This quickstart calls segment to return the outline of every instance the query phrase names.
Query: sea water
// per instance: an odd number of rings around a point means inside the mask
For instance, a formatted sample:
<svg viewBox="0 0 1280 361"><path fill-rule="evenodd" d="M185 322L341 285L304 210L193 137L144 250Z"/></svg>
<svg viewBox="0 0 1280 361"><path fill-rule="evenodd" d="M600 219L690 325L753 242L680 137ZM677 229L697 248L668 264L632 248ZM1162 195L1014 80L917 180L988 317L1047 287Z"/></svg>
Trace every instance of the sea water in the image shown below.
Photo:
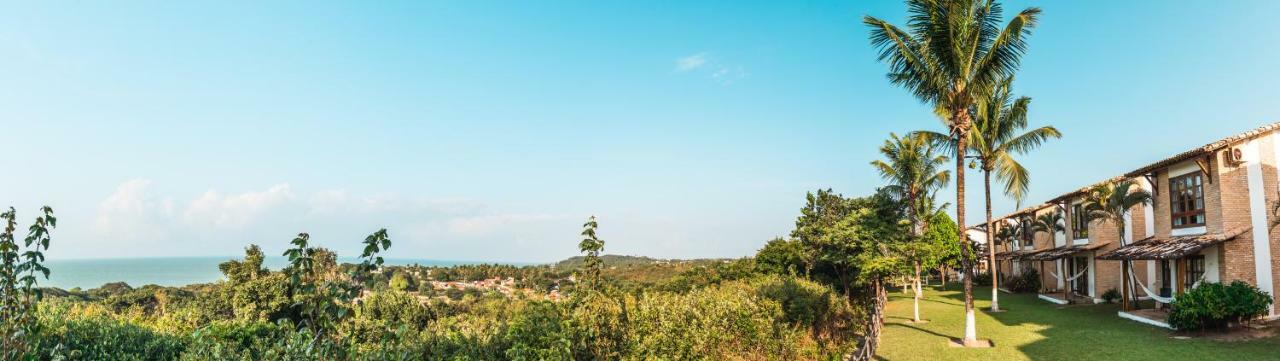
<svg viewBox="0 0 1280 361"><path fill-rule="evenodd" d="M96 288L106 283L123 282L135 287L151 284L166 286L181 286L190 284L215 282L224 278L217 266L221 263L242 257L159 257L149 258L76 259L72 260L49 260L44 264L52 271L48 280L38 277L38 285L44 287L55 287L65 289L76 287L84 289ZM484 262L451 261L416 259L386 259L385 265L399 265L448 266L470 264L480 264ZM283 257L266 257L263 262L265 267L271 270L279 270L287 264L287 259ZM355 263L359 260L339 257L339 263Z"/></svg>

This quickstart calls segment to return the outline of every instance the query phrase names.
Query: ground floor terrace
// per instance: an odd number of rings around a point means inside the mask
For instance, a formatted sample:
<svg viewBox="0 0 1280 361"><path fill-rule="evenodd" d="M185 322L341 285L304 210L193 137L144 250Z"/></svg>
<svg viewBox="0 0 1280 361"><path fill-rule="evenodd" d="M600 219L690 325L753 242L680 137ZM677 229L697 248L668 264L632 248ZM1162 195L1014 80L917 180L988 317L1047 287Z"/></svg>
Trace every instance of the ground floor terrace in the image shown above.
<svg viewBox="0 0 1280 361"><path fill-rule="evenodd" d="M1055 305L1046 303L1033 294L1001 294L1001 307L1006 311L998 313L978 312L977 323L979 337L992 340L995 347L987 349L962 349L947 347L947 339L963 336L963 296L959 289L959 283L953 283L946 289L928 288L921 303L921 314L929 323L911 324L912 295L898 292L891 293L878 358L885 360L1196 360L1276 360L1280 355L1280 337L1273 334L1280 325L1273 321L1266 329L1231 333L1185 334L1145 325L1117 317L1119 306L1115 304ZM990 288L974 287L976 306L983 310L989 307Z"/></svg>

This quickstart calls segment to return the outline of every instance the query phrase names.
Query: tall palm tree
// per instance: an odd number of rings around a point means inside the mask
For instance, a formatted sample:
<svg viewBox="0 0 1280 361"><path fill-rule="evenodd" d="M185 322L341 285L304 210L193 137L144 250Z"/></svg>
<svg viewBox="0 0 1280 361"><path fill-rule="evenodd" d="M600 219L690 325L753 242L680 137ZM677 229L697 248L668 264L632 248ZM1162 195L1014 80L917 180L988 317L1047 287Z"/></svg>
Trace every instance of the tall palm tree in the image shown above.
<svg viewBox="0 0 1280 361"><path fill-rule="evenodd" d="M964 157L972 121L973 108L984 89L993 89L993 85L1015 73L1027 48L1027 39L1041 11L1037 8L1026 8L1001 27L1004 8L995 0L906 0L910 19L905 30L878 18L866 16L863 21L870 29L870 41L879 51L879 59L890 66L888 77L892 83L902 86L923 102L930 104L945 119L944 124L949 130L955 151L957 195L956 208L957 233L961 239L966 239L965 206ZM975 345L977 341L972 295L972 261L967 242L962 242L962 260L966 275L964 279L966 324L963 341L966 345Z"/></svg>
<svg viewBox="0 0 1280 361"><path fill-rule="evenodd" d="M1061 137L1061 133L1053 126L1044 126L1023 132L1027 126L1028 110L1032 98L1024 96L1015 98L1012 92L1013 77L1005 77L989 92L985 92L978 99L973 127L970 133L968 153L975 159L983 174L986 220L988 226L992 221L991 188L991 174L995 174L997 181L1003 183L1003 192L1020 204L1029 190L1030 172L1013 157L1031 152L1049 139ZM999 311L998 292L998 277L993 277L991 311ZM949 139L949 135L933 132L920 132L933 141L944 143ZM994 248L988 254L989 262L995 262Z"/></svg>
<svg viewBox="0 0 1280 361"><path fill-rule="evenodd" d="M933 145L922 136L910 135L902 137L892 133L879 150L886 159L872 161L871 165L879 172L882 178L891 183L883 188L905 205L911 228L912 241L918 241L924 232L926 220L931 218L935 209L933 194L935 190L946 186L950 178L949 171L942 169L948 160L946 156L940 155ZM908 250L909 255L914 269L913 286L915 305L914 321L919 323L919 302L922 290L920 286L921 263L919 250Z"/></svg>
<svg viewBox="0 0 1280 361"><path fill-rule="evenodd" d="M1085 215L1089 221L1101 221L1110 222L1116 226L1117 236L1122 246L1127 245L1129 240L1125 240L1125 217L1133 207L1149 205L1152 201L1152 195L1140 187L1131 179L1108 182L1090 187L1083 202ZM1123 288L1134 290L1133 279L1126 274L1122 276ZM1126 269L1131 269L1133 263L1128 260L1123 260ZM1132 301L1137 302L1137 292L1129 292Z"/></svg>

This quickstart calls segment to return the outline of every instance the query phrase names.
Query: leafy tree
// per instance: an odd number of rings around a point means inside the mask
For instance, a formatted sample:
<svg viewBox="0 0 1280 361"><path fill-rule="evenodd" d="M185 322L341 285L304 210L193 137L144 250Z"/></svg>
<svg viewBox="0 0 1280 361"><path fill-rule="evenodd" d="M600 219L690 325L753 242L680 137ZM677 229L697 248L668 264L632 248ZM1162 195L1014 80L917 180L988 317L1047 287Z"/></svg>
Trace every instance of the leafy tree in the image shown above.
<svg viewBox="0 0 1280 361"><path fill-rule="evenodd" d="M244 261L232 260L219 264L219 269L227 278L232 284L238 284L250 281L268 274L268 271L262 266L264 257L262 252L258 245L251 244L245 251Z"/></svg>
<svg viewBox="0 0 1280 361"><path fill-rule="evenodd" d="M789 240L779 238L775 238L767 242L765 246L759 250L755 256L755 263L756 269L760 272L770 274L799 274L803 273L805 266L803 248L799 241Z"/></svg>
<svg viewBox="0 0 1280 361"><path fill-rule="evenodd" d="M817 257L815 270L830 272L824 278L835 281L835 285L849 296L850 303L865 306L868 312L863 322L865 331L859 340L854 359L866 360L874 356L878 344L884 316L884 306L887 300L886 279L900 272L905 263L900 256L901 241L909 228L903 213L903 205L882 189L873 196L844 200L835 203L846 205L846 215L827 229L817 233L822 236L807 245Z"/></svg>
<svg viewBox="0 0 1280 361"><path fill-rule="evenodd" d="M389 279L388 285L392 290L399 291L405 291L410 290L411 287L409 279L403 273L397 272Z"/></svg>
<svg viewBox="0 0 1280 361"><path fill-rule="evenodd" d="M800 242L802 246L802 256L805 263L805 274L810 275L818 265L819 255L815 253L818 248L817 244L829 233L834 225L848 214L852 203L847 199L829 189L819 189L816 193L812 192L806 194L806 204L801 210L801 215L797 218L794 229L791 233L792 238ZM819 279L834 274L828 270L817 270ZM835 283L834 279L828 278L823 281Z"/></svg>
<svg viewBox="0 0 1280 361"><path fill-rule="evenodd" d="M601 273L603 265L599 255L604 249L604 241L599 239L596 233L598 224L594 215L585 222L581 234L584 237L579 244L580 251L586 254L583 265L580 271L581 282L588 290L598 290L601 280Z"/></svg>
<svg viewBox="0 0 1280 361"><path fill-rule="evenodd" d="M1084 199L1084 209L1085 215L1090 222L1095 221L1109 222L1115 225L1118 238L1123 246L1132 240L1125 239L1125 215L1134 207L1148 205L1152 202L1152 195L1139 187L1130 179L1118 180L1095 185L1089 188ZM1136 290L1133 278L1122 274L1122 287L1131 290ZM1132 269L1132 260L1122 260L1127 269ZM1137 302L1137 292L1129 292L1132 301Z"/></svg>
<svg viewBox="0 0 1280 361"><path fill-rule="evenodd" d="M40 325L35 318L34 312L41 296L40 292L36 287L38 274L48 279L50 270L43 265L44 257L43 251L48 249L51 239L50 230L57 227L52 208L45 206L29 228L21 249L15 240L16 224L16 210L11 206L7 212L0 213L0 217L4 222L4 228L0 235L0 339L0 359L16 359L32 356L31 352L39 350L42 339Z"/></svg>
<svg viewBox="0 0 1280 361"><path fill-rule="evenodd" d="M309 246L309 234L301 233L290 243L295 246L285 251L283 255L288 257L290 265L283 270L290 280L289 294L294 301L294 305L301 318L297 326L313 335L312 344L314 345L331 334L341 321L347 318L351 313L349 306L370 280L370 273L382 265L384 260L378 253L390 247L391 242L386 230L382 229L366 237L360 263L351 268L344 279L332 278L327 275L337 268L329 268L328 263L337 258L335 254L326 250Z"/></svg>
<svg viewBox="0 0 1280 361"><path fill-rule="evenodd" d="M930 104L944 120L956 164L956 216L958 237L965 240L965 190L964 161L973 124L974 109L984 92L994 88L1001 81L1014 75L1028 46L1026 41L1041 11L1037 8L1026 8L1002 27L1003 9L998 1L960 0L947 1L927 0L906 0L910 20L905 30L878 18L866 16L863 21L871 30L870 41L879 51L879 59L889 65L888 77L891 82L905 88L921 101ZM963 340L966 344L977 343L977 337L973 311L971 256L967 241L963 249L966 325Z"/></svg>
<svg viewBox="0 0 1280 361"><path fill-rule="evenodd" d="M945 287L946 280L946 270L959 266L961 246L960 240L954 232L955 222L944 212L936 212L928 224L921 241L925 246L925 250L922 254L923 267L931 269L938 268L942 277L942 282Z"/></svg>

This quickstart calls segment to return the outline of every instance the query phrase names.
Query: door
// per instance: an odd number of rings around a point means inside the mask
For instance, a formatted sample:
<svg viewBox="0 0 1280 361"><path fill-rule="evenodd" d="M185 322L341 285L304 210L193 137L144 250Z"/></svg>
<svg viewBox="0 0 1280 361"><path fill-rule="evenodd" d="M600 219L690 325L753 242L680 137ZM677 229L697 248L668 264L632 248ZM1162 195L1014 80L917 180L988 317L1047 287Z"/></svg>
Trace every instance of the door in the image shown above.
<svg viewBox="0 0 1280 361"><path fill-rule="evenodd" d="M1088 275L1084 274L1076 278L1072 282L1072 288L1073 292L1079 295L1088 295ZM1069 277L1074 276L1083 272L1087 274L1088 261L1087 257L1074 257L1072 261L1072 270Z"/></svg>
<svg viewBox="0 0 1280 361"><path fill-rule="evenodd" d="M1172 293L1172 266L1170 260L1160 260L1161 276L1160 288L1159 293L1160 297L1171 297Z"/></svg>

